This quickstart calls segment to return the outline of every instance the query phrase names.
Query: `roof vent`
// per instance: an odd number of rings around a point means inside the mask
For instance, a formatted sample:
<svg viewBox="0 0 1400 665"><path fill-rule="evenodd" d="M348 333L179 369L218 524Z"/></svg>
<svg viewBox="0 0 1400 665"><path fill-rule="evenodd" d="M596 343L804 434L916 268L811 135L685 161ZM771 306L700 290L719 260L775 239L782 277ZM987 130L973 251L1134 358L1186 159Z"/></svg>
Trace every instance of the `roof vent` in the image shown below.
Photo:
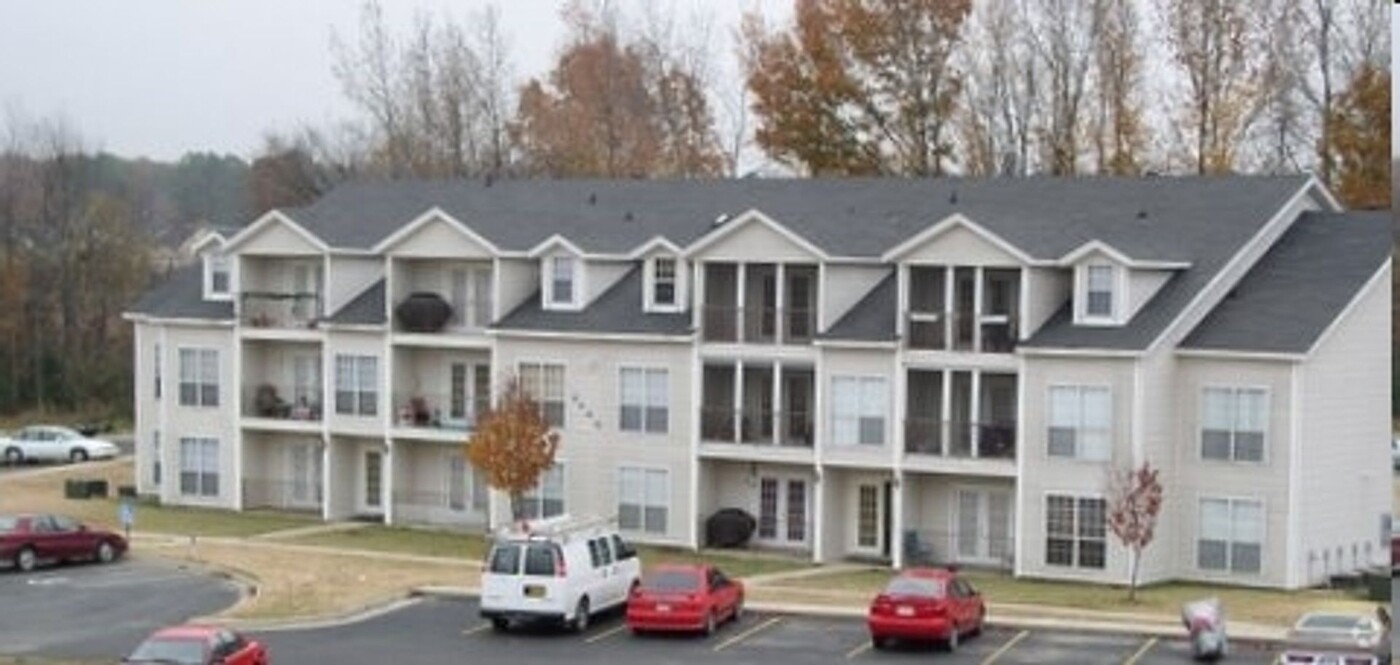
<svg viewBox="0 0 1400 665"><path fill-rule="evenodd" d="M596 205L597 199L596 192L590 192L588 199L588 203L591 205Z"/></svg>
<svg viewBox="0 0 1400 665"><path fill-rule="evenodd" d="M958 205L958 193L956 189L952 189L949 199L950 205Z"/></svg>
<svg viewBox="0 0 1400 665"><path fill-rule="evenodd" d="M1148 211L1145 209L1140 209L1135 216L1139 220L1146 220L1148 217Z"/></svg>
<svg viewBox="0 0 1400 665"><path fill-rule="evenodd" d="M484 179L484 185L489 188L493 185L495 177L493 173L487 173Z"/></svg>
<svg viewBox="0 0 1400 665"><path fill-rule="evenodd" d="M634 216L631 210L627 210L624 215L624 221L629 222L634 221Z"/></svg>
<svg viewBox="0 0 1400 665"><path fill-rule="evenodd" d="M723 224L729 220L729 213L722 213L717 216L711 226L719 226Z"/></svg>

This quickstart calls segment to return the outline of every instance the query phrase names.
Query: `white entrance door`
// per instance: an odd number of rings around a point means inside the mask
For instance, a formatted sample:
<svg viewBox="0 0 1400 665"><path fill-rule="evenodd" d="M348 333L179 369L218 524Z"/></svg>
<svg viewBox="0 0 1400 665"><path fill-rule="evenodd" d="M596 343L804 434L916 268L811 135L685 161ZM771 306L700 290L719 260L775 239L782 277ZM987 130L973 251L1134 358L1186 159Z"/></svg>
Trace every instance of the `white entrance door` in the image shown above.
<svg viewBox="0 0 1400 665"><path fill-rule="evenodd" d="M1012 551L1012 532L1013 524L1011 495L1007 491L965 488L957 490L956 496L954 529L955 551L959 561L998 564L1009 563Z"/></svg>
<svg viewBox="0 0 1400 665"><path fill-rule="evenodd" d="M371 449L362 452L360 463L360 486L358 494L358 508L360 513L377 515L383 513L383 477L384 471L383 466L384 458L383 453L378 450Z"/></svg>
<svg viewBox="0 0 1400 665"><path fill-rule="evenodd" d="M884 518L881 497L881 485L876 483L861 483L856 488L854 512L855 523L853 532L854 536L853 549L864 554L880 554L883 541Z"/></svg>
<svg viewBox="0 0 1400 665"><path fill-rule="evenodd" d="M794 478L761 477L759 485L759 512L758 539L766 543L793 546L805 545L809 538L808 519L810 499L807 480Z"/></svg>
<svg viewBox="0 0 1400 665"><path fill-rule="evenodd" d="M290 477L286 489L290 504L301 507L318 506L322 499L322 482L323 459L315 444L293 444L288 447Z"/></svg>

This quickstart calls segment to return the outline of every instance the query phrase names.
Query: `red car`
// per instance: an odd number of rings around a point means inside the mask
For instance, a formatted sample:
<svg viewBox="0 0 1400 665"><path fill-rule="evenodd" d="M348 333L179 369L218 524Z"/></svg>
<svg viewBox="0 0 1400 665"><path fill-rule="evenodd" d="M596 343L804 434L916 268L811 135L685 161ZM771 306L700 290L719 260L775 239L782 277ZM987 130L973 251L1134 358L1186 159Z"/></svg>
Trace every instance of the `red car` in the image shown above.
<svg viewBox="0 0 1400 665"><path fill-rule="evenodd" d="M266 647L233 631L212 626L187 625L163 629L155 633L145 641L129 656L121 662L130 664L149 663L187 665L267 665L271 662Z"/></svg>
<svg viewBox="0 0 1400 665"><path fill-rule="evenodd" d="M713 633L719 623L741 617L744 600L744 589L741 582L729 579L718 569L708 565L661 565L645 573L639 585L634 588L627 603L626 622L633 633L652 631L700 631L707 635Z"/></svg>
<svg viewBox="0 0 1400 665"><path fill-rule="evenodd" d="M120 557L127 549L127 541L120 535L104 530L90 528L68 517L58 515L35 514L31 515L0 516L0 564L8 564L27 573L43 562L57 563L67 561L86 560L108 563Z"/></svg>
<svg viewBox="0 0 1400 665"><path fill-rule="evenodd" d="M949 651L955 650L963 636L980 634L983 626L985 607L982 596L967 582L950 569L910 569L894 578L882 593L875 598L869 609L868 622L872 645L878 649L884 648L892 639L942 642Z"/></svg>

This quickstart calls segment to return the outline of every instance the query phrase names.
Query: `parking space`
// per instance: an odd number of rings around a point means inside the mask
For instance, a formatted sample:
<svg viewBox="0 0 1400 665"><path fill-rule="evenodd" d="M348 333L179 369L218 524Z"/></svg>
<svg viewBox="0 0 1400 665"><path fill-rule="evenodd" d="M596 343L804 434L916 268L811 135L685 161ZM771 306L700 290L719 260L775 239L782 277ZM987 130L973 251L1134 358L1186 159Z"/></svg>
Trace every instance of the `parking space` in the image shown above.
<svg viewBox="0 0 1400 665"><path fill-rule="evenodd" d="M1004 664L1149 665L1192 662L1186 644L1180 640L1158 640L1135 636L989 628L983 635L965 640L956 653L946 653L936 645L897 644L887 650L872 650L862 621L750 613L708 638L690 635L631 635L617 613L597 618L587 632L581 635L549 626L499 633L478 618L474 601L426 599L401 610L349 626L307 631L282 631L258 635L268 643L275 658L285 662L391 663L409 665L460 661L467 653L513 663L587 663L650 662L683 665L712 663L770 665L801 665L842 662L863 663L945 662L949 663ZM1271 652L1254 647L1237 648L1230 662L1271 663Z"/></svg>
<svg viewBox="0 0 1400 665"><path fill-rule="evenodd" d="M231 583L199 572L154 562L123 560L111 565L71 565L24 573L0 571L0 653L8 655L34 655L81 658L108 658L124 654L154 629L226 608L238 599L238 589Z"/></svg>

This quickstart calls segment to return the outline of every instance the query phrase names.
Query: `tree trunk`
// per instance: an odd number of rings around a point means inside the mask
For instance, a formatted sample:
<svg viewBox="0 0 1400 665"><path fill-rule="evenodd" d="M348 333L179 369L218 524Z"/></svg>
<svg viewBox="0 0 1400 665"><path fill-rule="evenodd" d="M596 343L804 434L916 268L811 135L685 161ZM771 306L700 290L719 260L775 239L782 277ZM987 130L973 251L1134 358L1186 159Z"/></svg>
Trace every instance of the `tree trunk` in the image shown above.
<svg viewBox="0 0 1400 665"><path fill-rule="evenodd" d="M1136 595L1138 574L1140 562L1140 551L1136 548L1132 548L1130 558L1130 580L1128 598L1129 602L1136 602Z"/></svg>

